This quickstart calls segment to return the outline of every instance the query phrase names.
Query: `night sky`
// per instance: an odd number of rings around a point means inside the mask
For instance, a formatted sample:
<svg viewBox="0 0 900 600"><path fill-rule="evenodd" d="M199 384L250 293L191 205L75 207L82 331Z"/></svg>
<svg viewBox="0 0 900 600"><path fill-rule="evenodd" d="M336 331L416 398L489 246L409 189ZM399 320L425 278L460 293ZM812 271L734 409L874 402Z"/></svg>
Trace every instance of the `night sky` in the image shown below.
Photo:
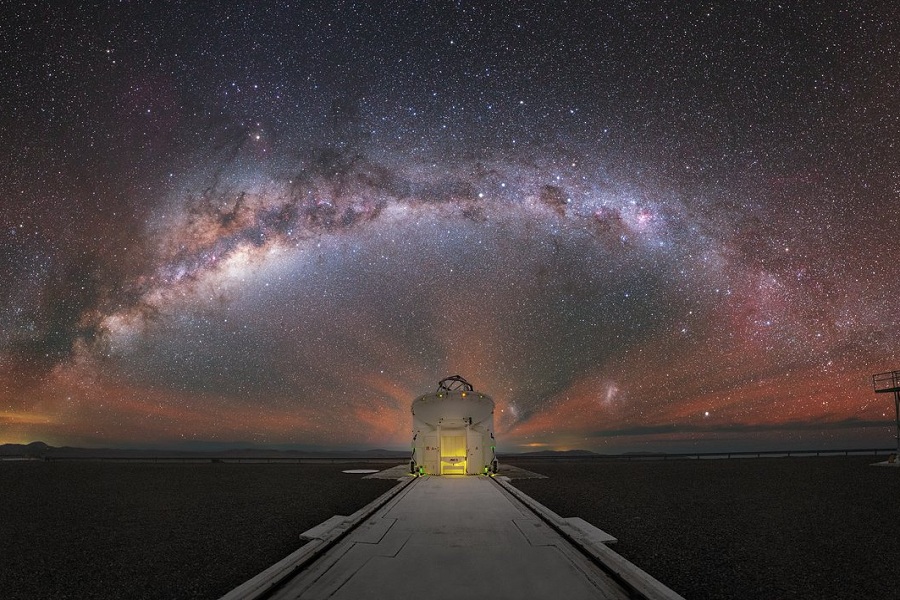
<svg viewBox="0 0 900 600"><path fill-rule="evenodd" d="M893 398L872 393L871 374L900 367L900 11L894 2L492 2L408 1L12 3L4 6L0 43L0 443L187 448L211 444L314 448L404 448L411 434L410 401L457 372L495 399L498 446L505 451L584 448L601 452L870 447L893 446Z"/></svg>

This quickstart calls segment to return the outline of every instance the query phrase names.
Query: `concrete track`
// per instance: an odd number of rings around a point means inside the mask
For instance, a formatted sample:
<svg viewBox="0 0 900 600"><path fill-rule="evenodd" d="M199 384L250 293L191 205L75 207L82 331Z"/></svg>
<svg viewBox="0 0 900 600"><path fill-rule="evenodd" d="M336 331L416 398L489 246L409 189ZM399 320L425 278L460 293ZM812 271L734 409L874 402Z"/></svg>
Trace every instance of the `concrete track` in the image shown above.
<svg viewBox="0 0 900 600"><path fill-rule="evenodd" d="M303 535L311 541L295 553L225 596L227 600L264 598L295 599L433 598L437 599L484 598L501 599L564 598L568 600L606 598L631 598L676 599L680 597L607 547L615 539L579 519L563 519L503 481L487 477L446 476L407 479L367 507L349 517L336 516Z"/></svg>

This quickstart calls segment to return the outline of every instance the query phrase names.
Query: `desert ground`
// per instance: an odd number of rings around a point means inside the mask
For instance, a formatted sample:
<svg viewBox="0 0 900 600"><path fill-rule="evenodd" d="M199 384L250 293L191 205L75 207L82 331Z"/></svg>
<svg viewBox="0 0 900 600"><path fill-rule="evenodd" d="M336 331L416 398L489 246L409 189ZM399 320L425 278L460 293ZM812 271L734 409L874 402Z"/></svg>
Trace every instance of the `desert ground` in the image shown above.
<svg viewBox="0 0 900 600"><path fill-rule="evenodd" d="M227 463L171 464L31 461L27 462L0 462L0 596L6 599L109 599L216 598L292 552L302 544L298 534L336 514L351 514L396 484L392 480L370 480L340 472L360 465L334 464L235 464Z"/></svg>
<svg viewBox="0 0 900 600"><path fill-rule="evenodd" d="M688 599L900 599L900 469L869 466L885 457L833 457L685 460L558 462L508 461L517 466L549 476L545 479L514 480L515 485L562 516L579 516L620 539L612 548Z"/></svg>
<svg viewBox="0 0 900 600"><path fill-rule="evenodd" d="M900 599L897 568L900 563L900 469L871 467L876 458L875 457L753 458L710 460L562 461L509 459L510 464L546 475L548 479L517 479L512 483L562 516L579 516L619 538L615 549L677 592L692 600L785 598ZM331 464L176 464L30 461L0 463L0 588L7 599L68 598L216 598L301 546L298 534L335 514L350 514L393 486L395 481L363 479L340 471L365 465Z"/></svg>

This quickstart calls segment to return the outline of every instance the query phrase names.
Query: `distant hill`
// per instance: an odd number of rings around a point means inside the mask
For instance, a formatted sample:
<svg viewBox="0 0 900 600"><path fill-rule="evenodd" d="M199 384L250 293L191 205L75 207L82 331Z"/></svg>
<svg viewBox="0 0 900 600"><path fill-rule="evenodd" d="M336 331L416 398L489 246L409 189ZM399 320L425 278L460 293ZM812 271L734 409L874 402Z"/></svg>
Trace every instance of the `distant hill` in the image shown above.
<svg viewBox="0 0 900 600"><path fill-rule="evenodd" d="M52 458L68 459L91 458L127 459L160 458L176 459L183 458L210 459L214 458L231 459L300 459L357 458L361 459L378 458L388 458L407 459L410 452L384 449L354 450L286 450L248 447L202 450L125 449L107 448L53 447L39 441L25 445L21 444L10 444L0 445L0 458ZM498 455L502 458L520 457L525 458L587 458L605 456L588 450L577 449L564 451L550 450L542 450L520 453L499 451ZM648 455L659 455L657 453L633 452L626 454L635 456Z"/></svg>
<svg viewBox="0 0 900 600"><path fill-rule="evenodd" d="M18 444L8 444L0 445L0 457L9 457L38 458L43 457L47 452L50 446L42 442L38 441L26 445Z"/></svg>
<svg viewBox="0 0 900 600"><path fill-rule="evenodd" d="M519 457L583 457L602 456L599 454L591 451L575 449L575 450L558 451L552 450L544 450L520 453L498 452L501 456L506 457L514 456Z"/></svg>
<svg viewBox="0 0 900 600"><path fill-rule="evenodd" d="M0 457L9 458L117 458L126 459L155 458L237 458L255 459L278 458L407 458L410 452L379 449L365 450L337 450L321 451L299 450L284 450L257 448L243 448L203 451L144 449L90 448L66 447L54 447L41 442L33 442L27 445L19 444L8 444L0 445Z"/></svg>
<svg viewBox="0 0 900 600"><path fill-rule="evenodd" d="M667 454L669 453L661 452L637 451L627 452L622 455L625 456L638 456L636 457L645 456L658 456Z"/></svg>

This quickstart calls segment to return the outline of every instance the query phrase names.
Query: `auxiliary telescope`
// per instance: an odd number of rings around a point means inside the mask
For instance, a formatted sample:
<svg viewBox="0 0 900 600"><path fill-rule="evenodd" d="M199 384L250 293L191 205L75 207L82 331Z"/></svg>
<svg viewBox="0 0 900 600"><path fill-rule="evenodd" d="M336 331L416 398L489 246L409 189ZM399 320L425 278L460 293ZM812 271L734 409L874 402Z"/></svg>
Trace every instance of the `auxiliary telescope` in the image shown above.
<svg viewBox="0 0 900 600"><path fill-rule="evenodd" d="M410 472L417 475L484 475L497 472L498 464L496 456L493 429L494 402L489 396L475 391L472 385L457 374L441 380L436 391L417 398L412 402L413 429L412 454L410 461Z"/></svg>

